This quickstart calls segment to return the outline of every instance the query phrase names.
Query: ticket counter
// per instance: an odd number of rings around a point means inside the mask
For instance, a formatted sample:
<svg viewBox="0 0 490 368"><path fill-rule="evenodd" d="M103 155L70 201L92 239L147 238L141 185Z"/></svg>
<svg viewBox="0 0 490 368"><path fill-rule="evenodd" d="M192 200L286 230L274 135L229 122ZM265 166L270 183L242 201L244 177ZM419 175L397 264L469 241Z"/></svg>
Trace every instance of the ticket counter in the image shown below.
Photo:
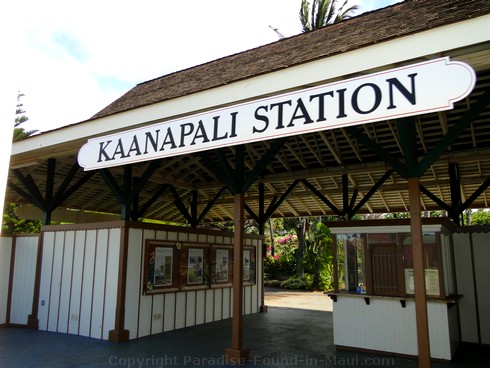
<svg viewBox="0 0 490 368"><path fill-rule="evenodd" d="M334 343L338 349L352 349L391 353L409 356L417 356L417 338L415 308L411 235L409 222L402 220L386 221L377 221L340 222L328 224L334 237L334 247L335 291L329 294L333 300ZM450 361L459 343L458 302L456 287L451 223L437 219L426 219L423 224L425 279L428 309L430 348L432 358Z"/></svg>

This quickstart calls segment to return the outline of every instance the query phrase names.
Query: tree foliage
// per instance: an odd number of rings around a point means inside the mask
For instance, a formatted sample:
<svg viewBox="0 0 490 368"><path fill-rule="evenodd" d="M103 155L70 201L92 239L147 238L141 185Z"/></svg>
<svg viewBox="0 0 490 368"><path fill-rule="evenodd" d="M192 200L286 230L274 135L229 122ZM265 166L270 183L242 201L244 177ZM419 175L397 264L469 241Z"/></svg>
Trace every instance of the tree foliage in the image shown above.
<svg viewBox="0 0 490 368"><path fill-rule="evenodd" d="M480 209L476 211L471 214L471 224L474 225L479 225L490 224L490 211Z"/></svg>
<svg viewBox="0 0 490 368"><path fill-rule="evenodd" d="M348 0L344 0L343 4L339 8L339 4L338 0L302 0L299 15L303 33L309 32L327 25L340 22L353 16L358 7L357 5L347 7Z"/></svg>
<svg viewBox="0 0 490 368"><path fill-rule="evenodd" d="M23 109L23 105L20 98L26 96L19 91L17 97L16 116L14 125L13 136L13 142L18 141L26 138L38 132L38 130L25 130L21 125L29 120L27 116L24 116L25 112Z"/></svg>
<svg viewBox="0 0 490 368"><path fill-rule="evenodd" d="M278 223L278 219L275 220L277 227L282 228L281 235L276 235L274 240L276 251L274 256L270 255L265 259L264 268L268 277L275 280L271 281L270 285L280 286L284 288L316 290L331 290L333 279L333 269L332 262L333 258L332 247L333 242L328 227L322 222L332 219L328 217L300 217L282 219L282 225Z"/></svg>
<svg viewBox="0 0 490 368"><path fill-rule="evenodd" d="M2 225L2 233L4 232L10 234L20 234L35 233L39 233L41 228L42 222L38 220L28 220L19 218L16 214L15 211L18 206L15 203L5 204Z"/></svg>
<svg viewBox="0 0 490 368"><path fill-rule="evenodd" d="M15 211L18 206L16 203L5 203L4 208L2 222L2 231L10 234L31 233L39 233L42 222L37 220L27 220L19 218L16 214ZM15 123L14 121L13 141L18 141L27 137L37 132L37 130L31 130L27 131L22 127L19 126L29 120L25 113L20 99L25 95L18 91L17 101Z"/></svg>

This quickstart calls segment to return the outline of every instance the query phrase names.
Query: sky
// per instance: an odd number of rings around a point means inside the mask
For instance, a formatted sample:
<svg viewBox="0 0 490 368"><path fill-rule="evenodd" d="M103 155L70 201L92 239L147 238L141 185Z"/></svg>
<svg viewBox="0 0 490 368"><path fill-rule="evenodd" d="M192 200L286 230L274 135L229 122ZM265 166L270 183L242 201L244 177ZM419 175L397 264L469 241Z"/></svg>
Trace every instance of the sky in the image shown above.
<svg viewBox="0 0 490 368"><path fill-rule="evenodd" d="M280 37L272 28L287 37L299 34L301 30L298 14L301 0L190 0L184 1L150 0L131 1L123 0L72 1L66 0L25 0L21 1L5 1L0 7L0 43L3 51L0 79L8 79L8 87L24 94L21 101L29 121L21 126L27 130L47 131L86 120L139 83L236 53L277 41ZM391 5L402 0L349 0L349 5L360 5L358 14ZM1 100L2 105L13 102L10 96ZM11 111L15 112L15 97Z"/></svg>

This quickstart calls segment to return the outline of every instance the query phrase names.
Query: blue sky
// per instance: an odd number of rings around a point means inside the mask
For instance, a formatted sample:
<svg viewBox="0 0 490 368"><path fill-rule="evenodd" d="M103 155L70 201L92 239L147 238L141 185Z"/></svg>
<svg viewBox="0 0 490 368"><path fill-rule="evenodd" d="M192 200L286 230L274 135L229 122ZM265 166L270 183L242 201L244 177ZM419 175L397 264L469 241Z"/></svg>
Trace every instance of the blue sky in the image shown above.
<svg viewBox="0 0 490 368"><path fill-rule="evenodd" d="M0 33L6 41L7 47L3 55L9 55L3 69L13 87L26 95L22 100L29 122L22 127L46 131L87 119L138 83L195 65L276 41L279 37L269 26L275 27L286 37L301 33L298 15L300 0L248 0L244 2L225 0L188 0L184 9L181 1L153 0L130 1L126 0L87 0L80 2L61 0L26 0L6 2L0 6ZM401 0L349 0L349 4L360 6L359 13L390 5Z"/></svg>

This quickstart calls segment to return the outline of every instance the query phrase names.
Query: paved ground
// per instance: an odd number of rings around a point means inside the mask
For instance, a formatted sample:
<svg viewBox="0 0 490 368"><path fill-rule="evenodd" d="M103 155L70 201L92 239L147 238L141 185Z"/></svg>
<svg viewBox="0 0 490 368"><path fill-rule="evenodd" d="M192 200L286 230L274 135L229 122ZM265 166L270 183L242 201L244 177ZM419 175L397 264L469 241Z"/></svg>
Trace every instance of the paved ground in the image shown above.
<svg viewBox="0 0 490 368"><path fill-rule="evenodd" d="M281 307L312 310L333 312L332 300L327 295L322 292L295 291L272 288L266 288L265 297L266 305L274 307Z"/></svg>
<svg viewBox="0 0 490 368"><path fill-rule="evenodd" d="M118 344L78 336L11 328L0 329L0 367L52 368L71 367L139 367L228 367L223 357L224 349L229 346L231 339L231 319L217 322L173 331ZM336 351L333 345L331 304L328 297L320 293L309 293L268 290L266 297L269 308L268 313L245 316L244 346L250 349L250 361L243 367L384 367L413 368L417 367L417 361L412 359L403 359L362 353ZM433 363L432 368L488 368L490 364L483 347L463 347L452 363ZM315 310L307 309L308 305Z"/></svg>

